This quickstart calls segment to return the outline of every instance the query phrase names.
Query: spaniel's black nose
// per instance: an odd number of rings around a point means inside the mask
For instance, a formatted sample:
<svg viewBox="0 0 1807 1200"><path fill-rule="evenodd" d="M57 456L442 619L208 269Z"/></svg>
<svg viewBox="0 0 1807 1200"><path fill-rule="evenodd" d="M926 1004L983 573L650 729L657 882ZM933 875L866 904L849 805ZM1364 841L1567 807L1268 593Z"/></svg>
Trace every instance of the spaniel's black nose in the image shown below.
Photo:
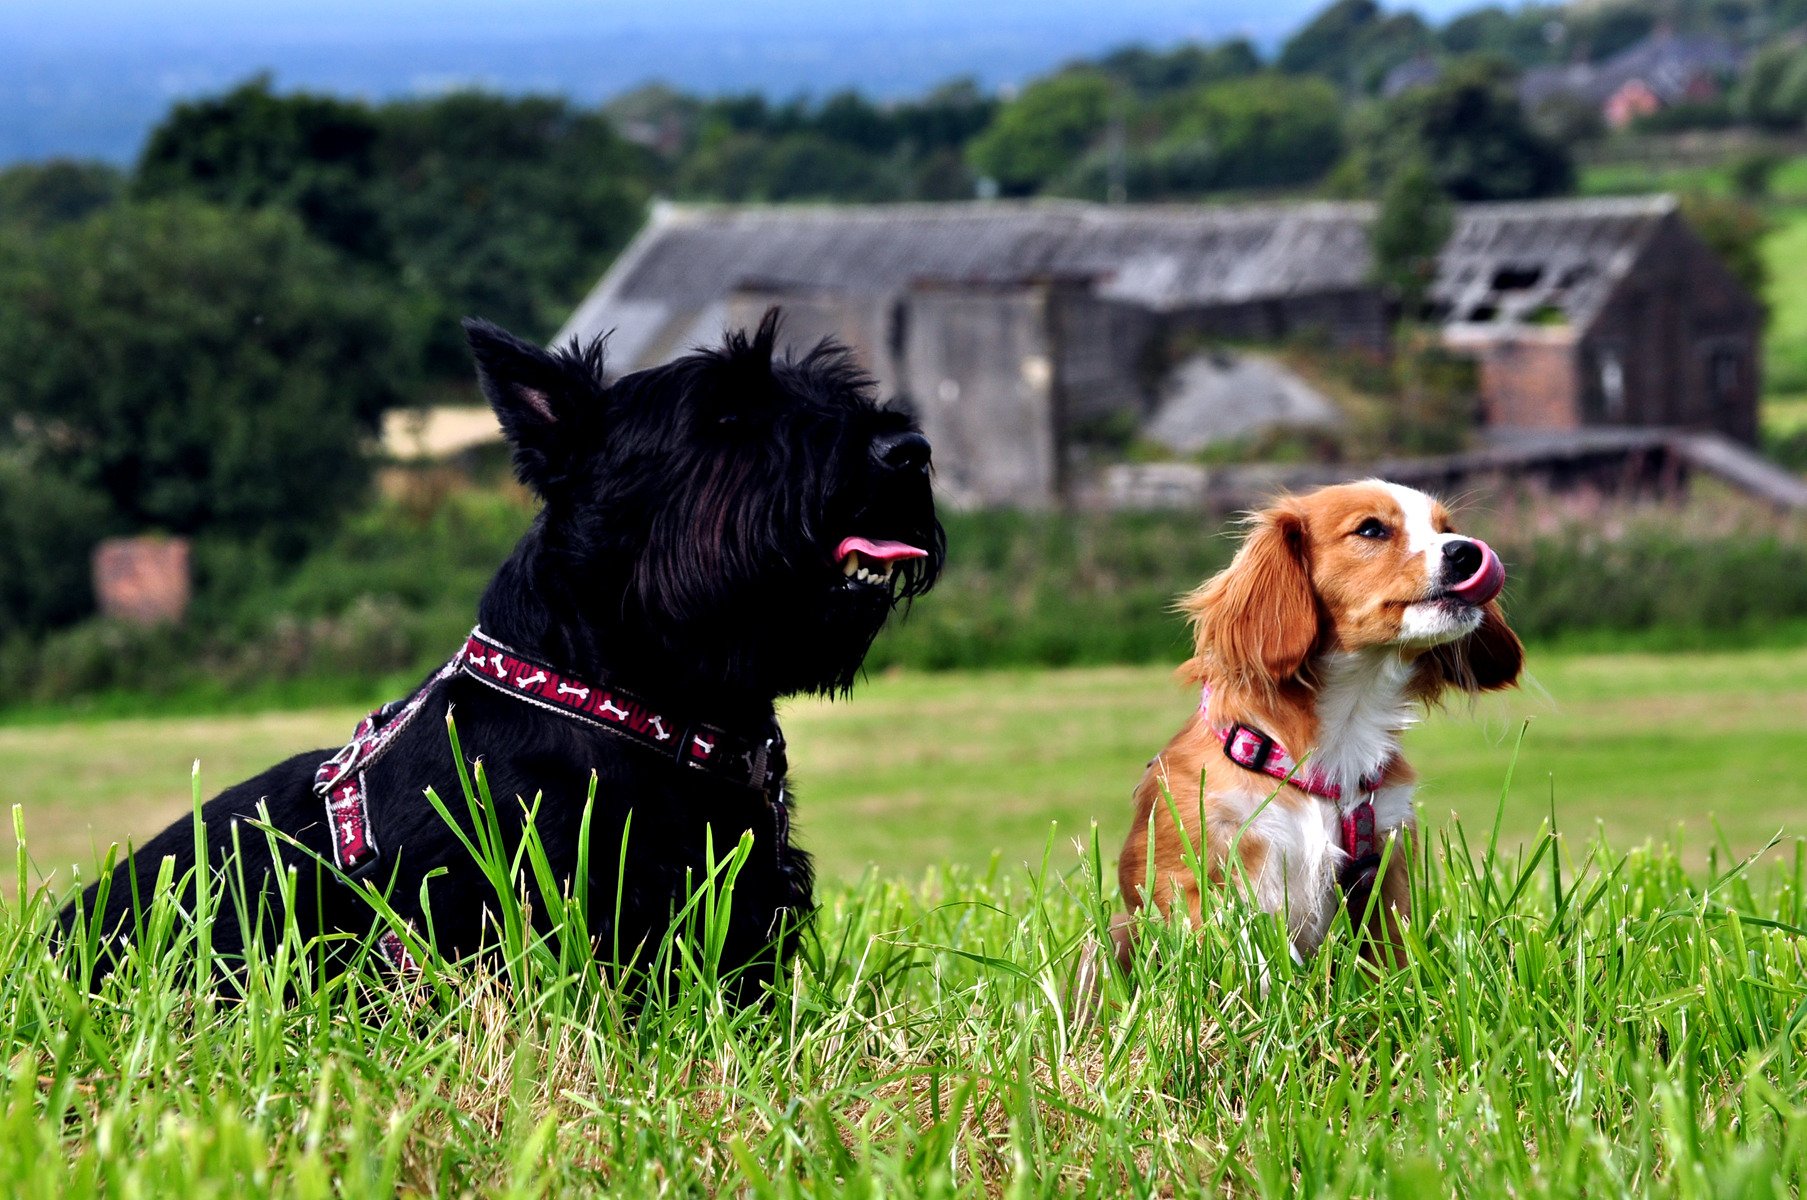
<svg viewBox="0 0 1807 1200"><path fill-rule="evenodd" d="M926 472L930 461L930 444L923 434L912 432L879 435L871 445L871 455L877 463L888 470L900 472L912 471Z"/></svg>
<svg viewBox="0 0 1807 1200"><path fill-rule="evenodd" d="M1450 582L1458 582L1472 578L1482 567L1485 558L1481 549L1474 541L1463 539L1446 542L1443 548L1443 577Z"/></svg>

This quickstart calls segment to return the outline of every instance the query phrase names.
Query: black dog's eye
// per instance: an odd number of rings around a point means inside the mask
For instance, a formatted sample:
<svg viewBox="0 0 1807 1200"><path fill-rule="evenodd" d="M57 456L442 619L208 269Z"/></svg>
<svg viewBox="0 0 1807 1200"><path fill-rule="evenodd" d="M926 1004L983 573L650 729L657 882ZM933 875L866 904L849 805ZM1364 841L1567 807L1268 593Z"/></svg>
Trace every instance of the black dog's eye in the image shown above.
<svg viewBox="0 0 1807 1200"><path fill-rule="evenodd" d="M1370 517L1362 522L1353 532L1354 536L1379 540L1387 539L1390 535L1390 530L1380 519Z"/></svg>

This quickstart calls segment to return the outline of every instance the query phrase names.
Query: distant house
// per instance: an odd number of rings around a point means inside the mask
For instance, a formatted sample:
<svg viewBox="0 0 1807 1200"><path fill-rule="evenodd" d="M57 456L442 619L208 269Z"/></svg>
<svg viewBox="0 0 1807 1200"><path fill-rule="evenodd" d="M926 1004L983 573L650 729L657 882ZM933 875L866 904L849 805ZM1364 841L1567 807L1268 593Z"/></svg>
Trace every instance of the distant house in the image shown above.
<svg viewBox="0 0 1807 1200"><path fill-rule="evenodd" d="M1139 207L1050 202L751 208L663 206L562 328L558 340L611 333L609 363L617 373L657 364L783 304L793 346L832 334L853 347L886 392L908 400L935 444L941 484L956 501L1049 504L1072 491L1075 447L1106 429L1149 422L1158 412L1172 441L1188 441L1172 424L1225 388L1198 372L1197 350L1309 335L1385 353L1391 314L1370 281L1369 205L1313 203L1231 207ZM1492 426L1562 429L1604 424L1654 424L1718 430L1748 441L1755 432L1759 308L1683 223L1667 197L1464 206L1430 293L1451 342L1480 359L1485 420ZM1283 397L1259 406L1277 420L1311 411ZM1250 423L1199 417L1198 438Z"/></svg>
<svg viewBox="0 0 1807 1200"><path fill-rule="evenodd" d="M1582 103L1599 111L1609 127L1621 128L1639 118L1678 104L1714 101L1744 64L1744 53L1728 39L1706 34L1679 34L1661 31L1599 63L1579 63L1529 69L1519 81L1520 102L1531 111L1558 100Z"/></svg>

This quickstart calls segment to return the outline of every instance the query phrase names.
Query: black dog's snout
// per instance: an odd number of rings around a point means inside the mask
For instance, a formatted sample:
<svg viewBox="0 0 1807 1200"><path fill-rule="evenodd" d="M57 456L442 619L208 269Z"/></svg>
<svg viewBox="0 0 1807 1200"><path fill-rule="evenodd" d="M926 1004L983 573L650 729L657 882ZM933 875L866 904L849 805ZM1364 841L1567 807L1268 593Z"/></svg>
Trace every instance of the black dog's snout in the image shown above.
<svg viewBox="0 0 1807 1200"><path fill-rule="evenodd" d="M900 472L911 471L926 472L930 461L930 444L924 436L916 431L881 435L875 438L871 447L872 458L880 465L888 470Z"/></svg>
<svg viewBox="0 0 1807 1200"><path fill-rule="evenodd" d="M1443 548L1443 574L1446 580L1457 582L1470 579L1480 570L1483 564L1483 555L1479 546L1471 541L1463 539L1446 542Z"/></svg>

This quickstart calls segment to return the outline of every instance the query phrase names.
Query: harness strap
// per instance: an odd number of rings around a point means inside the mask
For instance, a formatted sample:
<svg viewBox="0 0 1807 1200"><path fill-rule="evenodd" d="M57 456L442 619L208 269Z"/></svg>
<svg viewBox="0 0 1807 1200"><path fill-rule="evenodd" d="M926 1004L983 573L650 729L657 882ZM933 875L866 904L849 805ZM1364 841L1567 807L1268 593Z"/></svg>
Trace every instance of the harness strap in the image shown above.
<svg viewBox="0 0 1807 1200"><path fill-rule="evenodd" d="M384 705L361 720L348 743L317 768L313 788L324 803L337 867L350 878L367 874L381 858L371 819L368 774L425 706L437 686L459 673L526 703L620 736L685 768L699 770L759 792L787 820L782 782L788 766L783 734L774 719L756 736L739 735L712 723L687 720L605 680L589 684L528 657L474 628L459 651L410 696ZM378 949L398 968L404 967L405 947L392 932L378 940Z"/></svg>
<svg viewBox="0 0 1807 1200"><path fill-rule="evenodd" d="M1381 841L1372 794L1384 780L1387 764L1357 781L1362 797L1355 805L1344 805L1342 787L1323 772L1299 763L1276 739L1242 722L1212 730L1223 744L1225 756L1238 766L1276 778L1319 798L1330 800L1337 806L1343 848L1347 856L1340 878L1346 887L1365 873L1371 874L1379 860ZM1203 690L1200 711L1203 715L1211 695L1208 685Z"/></svg>

